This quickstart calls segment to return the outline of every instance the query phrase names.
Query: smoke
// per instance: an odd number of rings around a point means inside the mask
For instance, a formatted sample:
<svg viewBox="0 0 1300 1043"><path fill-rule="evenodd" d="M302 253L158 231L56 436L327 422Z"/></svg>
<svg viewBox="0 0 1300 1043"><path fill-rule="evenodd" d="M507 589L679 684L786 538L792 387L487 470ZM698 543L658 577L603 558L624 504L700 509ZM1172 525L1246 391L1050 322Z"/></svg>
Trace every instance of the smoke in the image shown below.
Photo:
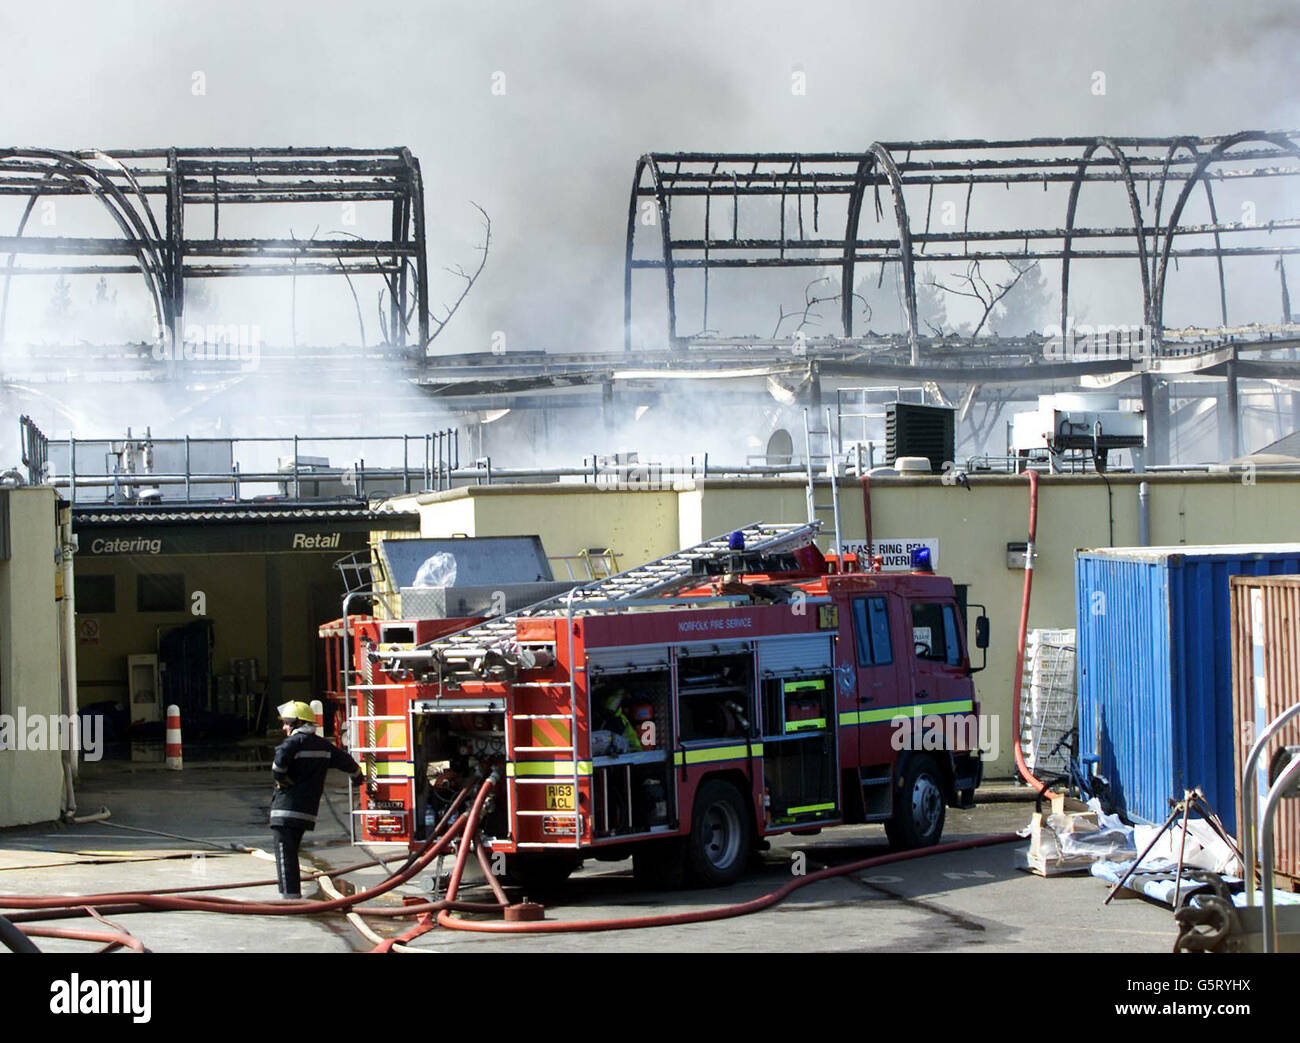
<svg viewBox="0 0 1300 1043"><path fill-rule="evenodd" d="M390 10L326 0L302 9L231 0L209 17L163 0L111 7L82 0L58 9L8 6L0 14L0 36L18 42L0 69L0 118L14 141L57 146L119 148L173 144L406 144L421 160L425 177L433 306L453 300L459 284L443 265L472 264L482 232L473 200L493 217L493 246L484 275L433 350L436 355L493 350L618 351L622 342L622 266L628 197L636 156L651 150L728 149L859 150L872 140L1035 135L1209 133L1298 123L1295 58L1299 16L1281 1L1234 8L1213 2L1067 5L1012 2L896 5L678 2L642 9L615 2L531 6L463 1ZM51 348L139 342L153 322L136 279L110 279L113 314L93 310L94 281L71 279L75 323L47 315L53 287L40 279L14 280L5 367L4 413L31 411L54 433L103 434L152 423L156 432L288 433L296 424L322 432L363 417L366 430L443 427L456 419L405 384L399 366L367 363L344 375L316 360L164 386L105 378L122 373L122 359ZM298 280L294 307L287 280L221 280L210 287L205 322L258 326L263 346L354 344L378 339L377 287L332 279ZM545 436L572 455L578 440L643 442L642 430L681 447L731 447L771 422L764 414L745 424L718 421L701 397L681 391L612 434L595 424ZM784 309L803 307L806 278L736 287L733 305L718 296L711 317L767 335ZM287 213L270 207L229 221L247 220L250 234L308 236L338 228L337 211ZM1197 322L1216 305L1197 280L1170 285L1168 310ZM1115 283L1078 266L1078 300L1110 301L1137 280ZM1277 284L1248 274L1240 287L1247 314L1271 308ZM1102 219L1123 199L1084 195L1079 220ZM638 336L653 337L663 296L637 310ZM55 233L85 234L61 201ZM875 329L893 324L886 273ZM12 210L0 209L0 234L12 234ZM961 302L950 301L949 318L966 322ZM803 95L790 90L796 71L806 79ZM866 271L858 289L876 285L877 271ZM1106 76L1106 93L1092 91L1097 71ZM681 332L691 332L688 288ZM15 343L38 345L24 358Z"/></svg>

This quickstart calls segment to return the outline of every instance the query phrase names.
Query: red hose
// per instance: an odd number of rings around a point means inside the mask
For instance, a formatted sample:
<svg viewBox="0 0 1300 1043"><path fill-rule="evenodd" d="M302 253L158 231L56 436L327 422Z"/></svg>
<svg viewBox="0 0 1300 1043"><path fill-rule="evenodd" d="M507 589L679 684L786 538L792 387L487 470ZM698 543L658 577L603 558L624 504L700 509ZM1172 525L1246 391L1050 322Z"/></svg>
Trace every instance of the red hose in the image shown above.
<svg viewBox="0 0 1300 1043"><path fill-rule="evenodd" d="M470 813L457 821L441 836L435 834L416 858L402 869L371 889L328 901L306 901L290 903L269 903L247 902L216 897L204 898L183 898L134 892L80 896L0 897L0 907L16 909L66 910L93 906L100 907L125 901L142 908L135 911L200 911L252 915L290 915L331 912L347 908L390 891L415 876L448 847L453 839L464 830L469 822L477 823L483 806L496 781L493 775L481 787ZM466 794L463 790L443 819L444 823Z"/></svg>
<svg viewBox="0 0 1300 1043"><path fill-rule="evenodd" d="M138 953L147 952L139 938L123 932L111 931L86 931L63 928L26 926L21 928L23 934L32 937L54 938L98 942L114 947L124 947Z"/></svg>
<svg viewBox="0 0 1300 1043"><path fill-rule="evenodd" d="M632 918L566 922L548 921L517 922L477 921L453 918L448 909L437 913L437 924L450 929L488 933L554 933L620 930L705 922L736 917L761 911L779 903L796 890L815 882L901 861L937 854L1010 842L1020 839L1016 834L1001 834L994 836L956 842L910 851L893 853L819 871L803 877L795 878L774 891L751 901L691 912ZM449 886L448 899L455 898Z"/></svg>
<svg viewBox="0 0 1300 1043"><path fill-rule="evenodd" d="M1025 573L1018 637L1016 665L1012 680L1012 734L1015 763L1020 775L1041 794L1050 797L1056 796L1036 777L1025 762L1020 740L1021 728L1020 716L1022 679L1026 652L1028 622L1033 574L1038 508L1038 472L1028 468L1025 473L1029 481L1029 513Z"/></svg>

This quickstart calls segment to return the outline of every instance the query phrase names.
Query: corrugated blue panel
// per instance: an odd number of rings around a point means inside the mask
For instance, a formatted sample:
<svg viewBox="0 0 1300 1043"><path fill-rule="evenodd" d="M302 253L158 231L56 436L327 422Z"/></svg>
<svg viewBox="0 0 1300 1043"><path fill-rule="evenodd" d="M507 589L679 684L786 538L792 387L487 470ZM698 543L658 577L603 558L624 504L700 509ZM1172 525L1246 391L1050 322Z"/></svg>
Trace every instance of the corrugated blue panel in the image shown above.
<svg viewBox="0 0 1300 1043"><path fill-rule="evenodd" d="M1080 746L1081 754L1099 756L1099 771L1109 779L1118 804L1133 818L1162 823L1169 813L1169 801L1198 786L1229 828L1235 828L1229 577L1235 575L1278 575L1300 571L1300 545L1140 548L1080 552L1076 557Z"/></svg>

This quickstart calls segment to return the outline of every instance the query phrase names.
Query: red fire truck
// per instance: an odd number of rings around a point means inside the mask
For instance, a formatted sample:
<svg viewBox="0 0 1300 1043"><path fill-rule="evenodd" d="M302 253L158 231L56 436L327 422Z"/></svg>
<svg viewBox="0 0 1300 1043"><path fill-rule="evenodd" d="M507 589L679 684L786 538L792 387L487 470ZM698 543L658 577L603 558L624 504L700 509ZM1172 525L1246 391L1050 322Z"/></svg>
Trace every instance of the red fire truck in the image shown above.
<svg viewBox="0 0 1300 1043"><path fill-rule="evenodd" d="M809 833L840 823L882 822L895 846L927 846L939 841L947 807L970 807L981 778L977 705L963 615L952 581L922 568L910 573L865 572L816 550L817 524L756 524L519 611L446 634L443 620L344 619L355 663L347 685L350 746L368 773L353 814L357 842L416 845L466 781L496 770L505 783L483 821L483 840L519 882L538 884L560 881L586 858L617 860L632 856L638 877L670 884L685 875L717 886L736 880L763 838L784 832ZM980 611L976 646L987 648L987 617Z"/></svg>

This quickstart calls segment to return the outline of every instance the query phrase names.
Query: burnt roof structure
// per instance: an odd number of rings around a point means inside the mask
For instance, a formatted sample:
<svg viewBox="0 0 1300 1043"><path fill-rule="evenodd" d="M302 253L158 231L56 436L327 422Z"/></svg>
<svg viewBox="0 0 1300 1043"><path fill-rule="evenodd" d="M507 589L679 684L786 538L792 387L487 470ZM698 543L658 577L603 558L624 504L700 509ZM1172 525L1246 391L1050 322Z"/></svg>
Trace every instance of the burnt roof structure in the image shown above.
<svg viewBox="0 0 1300 1043"><path fill-rule="evenodd" d="M1300 175L1300 132L1244 131L1211 137L1088 137L874 142L861 152L647 153L636 164L628 212L624 280L625 351L633 351L634 274L646 270L662 274L668 344L677 349L720 341L710 326L710 275L726 269L793 268L839 270L839 325L843 338L855 338L854 290L861 266L899 264L909 361L919 365L927 337L918 320L917 265L1058 261L1061 327L1070 319L1071 261L1086 260L1118 264L1140 293L1143 322L1151 329L1158 354L1165 327L1165 291L1172 265L1189 258L1212 258L1217 264L1218 302L1222 328L1231 325L1225 262L1250 256L1283 258L1300 250L1300 215L1285 212L1263 221L1225 221L1215 203L1215 188ZM1097 225L1077 222L1082 189L1101 183L1121 187L1127 199L1128 223ZM679 327L683 272L702 272L699 335L683 335ZM1059 217L1030 221L1044 206L1023 193L1066 188ZM934 211L936 189L964 196L960 221L937 221ZM996 208L1017 215L1009 224L990 219L989 193L1020 193ZM1192 194L1204 193L1209 221L1182 223ZM1293 325L1283 278L1283 326ZM1261 319L1233 316L1237 326Z"/></svg>
<svg viewBox="0 0 1300 1043"><path fill-rule="evenodd" d="M0 255L7 255L0 292L0 339L2 339L11 279L21 275L117 275L139 273L147 289L157 329L169 331L180 344L186 279L335 275L381 275L388 285L388 338L400 349L407 346L414 315L414 354L421 358L430 339L423 188L419 162L407 148L367 149L332 147L288 148L221 147L79 150L15 147L0 150L0 196L25 197L27 201L13 234L0 235ZM322 203L387 203L391 208L391 236L374 240L339 234L322 238L250 238L221 234L222 210L244 205ZM104 208L121 234L114 236L30 235L31 217L40 199L69 196L94 197ZM186 233L186 221L198 207L210 208L212 235L203 239ZM17 265L19 257L50 258L44 265Z"/></svg>

